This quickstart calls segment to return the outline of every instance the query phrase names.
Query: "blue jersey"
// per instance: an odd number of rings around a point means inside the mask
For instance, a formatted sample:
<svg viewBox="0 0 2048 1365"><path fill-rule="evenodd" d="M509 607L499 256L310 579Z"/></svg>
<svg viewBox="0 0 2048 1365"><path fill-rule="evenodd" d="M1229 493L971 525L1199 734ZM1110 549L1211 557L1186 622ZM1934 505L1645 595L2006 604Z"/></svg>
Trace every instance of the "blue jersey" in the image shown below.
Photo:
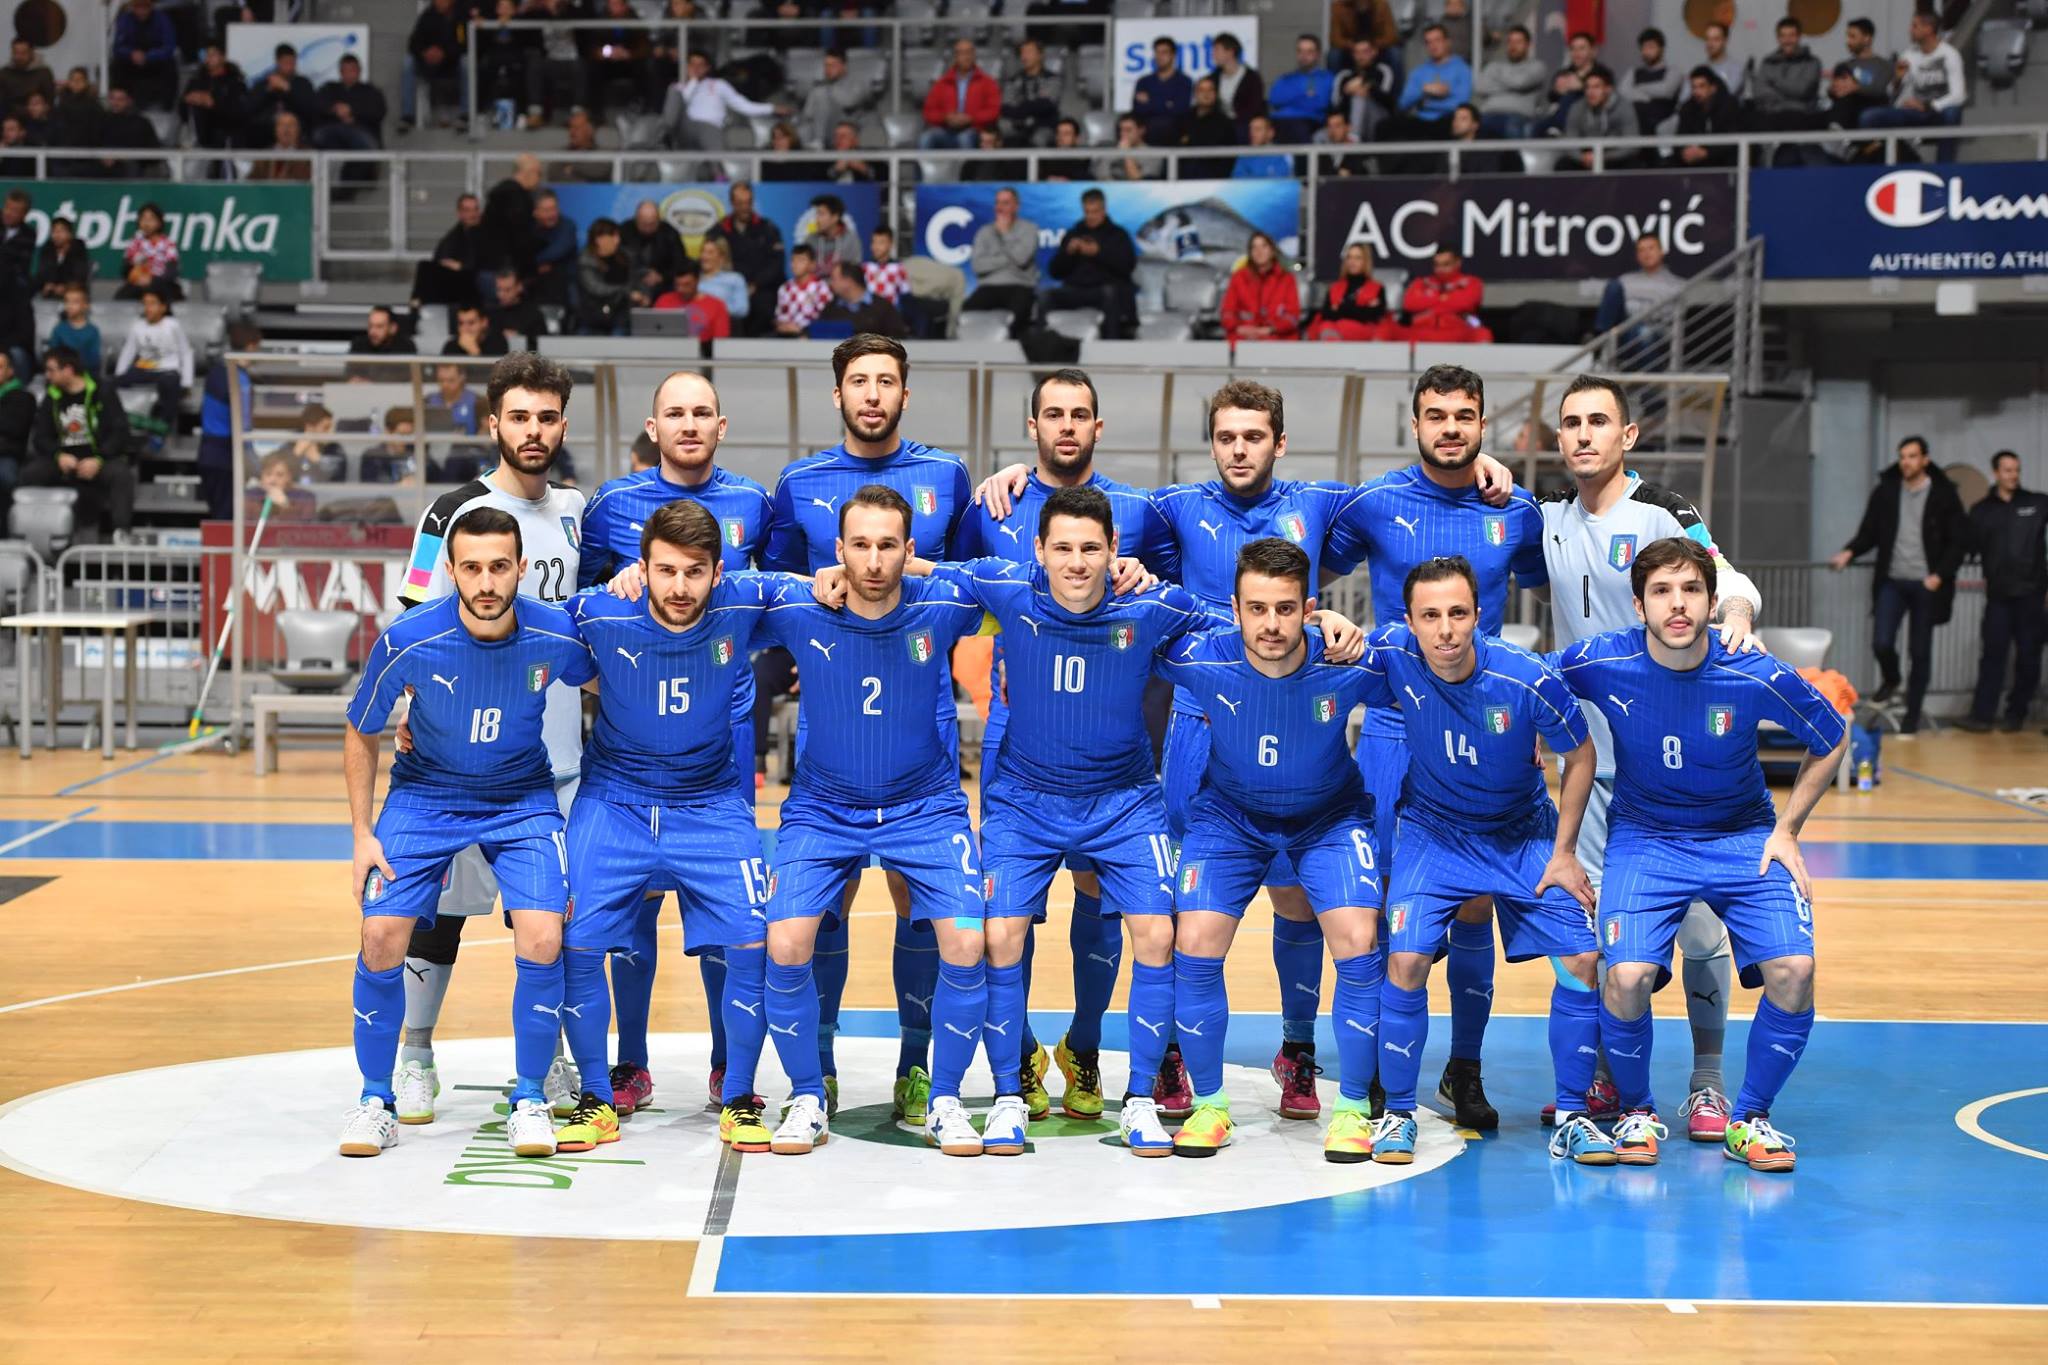
<svg viewBox="0 0 2048 1365"><path fill-rule="evenodd" d="M578 586L586 588L608 582L617 572L641 558L641 538L645 522L658 508L681 498L701 503L720 522L723 567L731 571L760 566L768 533L770 497L765 487L745 477L715 466L708 480L692 487L673 483L658 466L605 482L584 508Z"/></svg>
<svg viewBox="0 0 2048 1365"><path fill-rule="evenodd" d="M1789 666L1763 653L1729 653L1710 630L1706 658L1695 670L1679 671L1663 667L1649 656L1644 628L1590 636L1558 655L1558 669L1570 689L1606 718L1614 736L1616 772L1610 820L1616 834L1625 826L1650 834L1705 835L1771 827L1776 818L1757 751L1756 730L1763 721L1777 722L1819 756L1831 752L1845 734L1847 722L1817 690Z"/></svg>
<svg viewBox="0 0 2048 1365"><path fill-rule="evenodd" d="M558 607L520 595L514 603L515 629L503 640L479 641L462 624L459 598L450 595L414 609L396 620L371 650L358 690L347 710L348 721L360 734L380 734L399 697L412 688L409 722L414 746L395 760L387 803L465 813L506 809L537 796L550 807L554 805L552 770L541 727L550 683L578 687L595 676L591 653L569 615Z"/></svg>
<svg viewBox="0 0 2048 1365"><path fill-rule="evenodd" d="M933 578L952 584L986 611L1001 629L1005 645L1011 721L998 750L994 777L1003 783L1063 794L1094 794L1152 782L1153 755L1143 713L1143 695L1156 656L1207 624L1201 608L1182 590L1166 585L1138 594L1108 595L1087 613L1071 613L1052 597L1044 570L991 558L938 569Z"/></svg>
<svg viewBox="0 0 2048 1365"><path fill-rule="evenodd" d="M1402 808L1453 829L1498 828L1523 821L1548 800L1535 742L1539 735L1558 755L1571 752L1587 740L1587 727L1577 701L1557 673L1540 658L1502 642L1474 634L1475 671L1460 683L1447 683L1432 672L1413 633L1404 625L1389 625L1375 632L1362 669L1372 681L1364 700L1369 707L1399 706L1410 755L1401 796Z"/></svg>
<svg viewBox="0 0 2048 1365"><path fill-rule="evenodd" d="M950 549L972 498L966 467L958 456L905 439L893 454L873 459L850 455L841 444L786 466L775 489L763 567L808 574L838 563L835 551L839 513L846 498L865 485L878 484L892 488L908 501L913 511L911 534L918 556L934 560L955 558Z"/></svg>
<svg viewBox="0 0 2048 1365"><path fill-rule="evenodd" d="M1141 560L1158 578L1178 581L1180 569L1176 536L1148 494L1095 473L1080 486L1104 493L1111 505L1120 556ZM952 557L961 561L994 556L1027 565L1035 563L1034 545L1045 500L1055 489L1041 481L1034 470L1015 501L1010 516L998 523L984 506L971 506L962 521Z"/></svg>
<svg viewBox="0 0 2048 1365"><path fill-rule="evenodd" d="M763 628L795 657L800 677L799 703L808 734L790 793L855 807L887 806L959 790L957 759L943 746L935 719L942 696L950 703L952 682L948 653L960 638L978 633L985 613L950 584L912 578L904 580L900 605L886 616L873 622L847 611L826 608L813 601L808 583L784 588L766 610Z"/></svg>
<svg viewBox="0 0 2048 1365"><path fill-rule="evenodd" d="M1506 507L1489 508L1475 486L1449 490L1431 481L1418 465L1393 471L1358 489L1333 524L1323 552L1328 566L1348 573L1362 560L1368 564L1375 624L1399 624L1405 617L1403 590L1407 574L1418 564L1433 557L1461 555L1471 563L1478 581L1479 627L1484 634L1497 636L1503 623L1510 575L1525 589L1547 586L1541 510L1524 491L1514 489Z"/></svg>
<svg viewBox="0 0 2048 1365"><path fill-rule="evenodd" d="M1363 799L1362 780L1349 752L1346 733L1348 714L1370 685L1365 669L1325 661L1320 633L1309 631L1307 659L1292 674L1275 680L1257 671L1246 659L1239 629L1233 626L1190 639L1179 650L1161 659L1160 673L1208 717L1211 748L1203 784L1248 813L1287 819L1314 813L1340 802Z"/></svg>
<svg viewBox="0 0 2048 1365"><path fill-rule="evenodd" d="M1317 568L1331 524L1357 490L1347 484L1275 480L1263 494L1248 501L1232 493L1217 479L1197 484L1177 485L1153 491L1152 502L1177 538L1183 586L1208 609L1216 625L1231 624L1237 559L1240 549L1250 541L1278 536L1299 545L1310 557L1312 588L1317 580Z"/></svg>
<svg viewBox="0 0 2048 1365"><path fill-rule="evenodd" d="M638 602L622 601L600 587L571 598L569 609L590 649L600 681L598 716L584 752L582 795L628 805L689 804L730 791L732 780L732 728L725 720L752 677L747 650L774 592L790 581L775 575L729 572L711 594L697 622L679 633L655 620L646 595Z"/></svg>

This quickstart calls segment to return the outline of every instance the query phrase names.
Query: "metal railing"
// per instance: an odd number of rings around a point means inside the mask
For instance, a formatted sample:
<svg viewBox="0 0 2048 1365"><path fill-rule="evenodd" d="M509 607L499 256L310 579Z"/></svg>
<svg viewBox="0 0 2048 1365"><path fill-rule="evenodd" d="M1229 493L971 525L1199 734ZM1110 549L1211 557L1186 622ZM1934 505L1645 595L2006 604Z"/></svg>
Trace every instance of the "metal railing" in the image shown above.
<svg viewBox="0 0 2048 1365"><path fill-rule="evenodd" d="M1827 666L1845 674L1865 697L1874 690L1879 680L1872 648L1874 629L1872 602L1874 568L1858 563L1838 572L1816 562L1739 563L1757 585L1763 598L1762 625L1823 627L1834 633ZM1943 714L1957 712L1957 699L1967 699L1976 685L1985 595L1979 566L1971 561L1959 573L1952 620L1935 629L1929 696ZM1908 658L1906 631L1902 628L1898 641L1903 666Z"/></svg>

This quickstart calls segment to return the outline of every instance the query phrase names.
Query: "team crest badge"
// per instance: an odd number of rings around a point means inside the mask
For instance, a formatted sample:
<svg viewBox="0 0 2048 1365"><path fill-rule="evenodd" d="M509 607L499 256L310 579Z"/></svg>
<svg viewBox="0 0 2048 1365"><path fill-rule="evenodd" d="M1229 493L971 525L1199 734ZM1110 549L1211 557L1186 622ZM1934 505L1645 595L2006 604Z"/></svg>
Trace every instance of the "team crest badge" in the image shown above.
<svg viewBox="0 0 2048 1365"><path fill-rule="evenodd" d="M721 526L724 543L731 548L743 548L745 541L745 527L742 520L735 518L721 519Z"/></svg>
<svg viewBox="0 0 2048 1365"><path fill-rule="evenodd" d="M580 534L578 518L564 516L560 518L561 523L570 546L574 548L580 548Z"/></svg>
<svg viewBox="0 0 2048 1365"><path fill-rule="evenodd" d="M1337 700L1334 694L1322 694L1313 699L1313 718L1319 723L1329 723L1336 718L1338 710Z"/></svg>
<svg viewBox="0 0 2048 1365"><path fill-rule="evenodd" d="M928 516L937 515L938 503L935 486L919 485L914 487L913 505L918 515Z"/></svg>
<svg viewBox="0 0 2048 1365"><path fill-rule="evenodd" d="M910 656L915 663L922 664L930 662L934 654L934 647L932 635L927 629L911 633L907 638L907 645Z"/></svg>
<svg viewBox="0 0 2048 1365"><path fill-rule="evenodd" d="M378 901L386 890L386 884L380 869L372 868L366 879L363 895L363 899L366 903Z"/></svg>
<svg viewBox="0 0 2048 1365"><path fill-rule="evenodd" d="M1191 895L1197 891L1202 882L1202 865L1198 863L1184 865L1180 872L1178 884L1179 893L1183 895Z"/></svg>
<svg viewBox="0 0 2048 1365"><path fill-rule="evenodd" d="M1707 729L1710 736L1717 737L1725 737L1731 734L1735 725L1735 712L1733 707L1728 705L1710 705L1707 714Z"/></svg>
<svg viewBox="0 0 2048 1365"><path fill-rule="evenodd" d="M779 874L772 869L768 875L766 894L767 899L772 901L775 897L779 881Z"/></svg>
<svg viewBox="0 0 2048 1365"><path fill-rule="evenodd" d="M1606 942L1609 947L1618 946L1622 933L1622 925L1618 919L1610 919L1606 927Z"/></svg>
<svg viewBox="0 0 2048 1365"><path fill-rule="evenodd" d="M714 664L721 666L732 663L736 652L732 636L721 636L714 641L711 647L711 653Z"/></svg>
<svg viewBox="0 0 2048 1365"><path fill-rule="evenodd" d="M1289 540L1298 544L1306 540L1307 530L1304 520L1299 513L1288 513L1280 519L1279 526L1282 533Z"/></svg>
<svg viewBox="0 0 2048 1365"><path fill-rule="evenodd" d="M1134 627L1127 625L1116 625L1111 628L1109 638L1113 647L1120 651L1128 650L1135 641L1135 632Z"/></svg>
<svg viewBox="0 0 2048 1365"><path fill-rule="evenodd" d="M1388 914L1390 933L1398 934L1404 930L1410 914L1410 904L1403 902L1390 907Z"/></svg>
<svg viewBox="0 0 2048 1365"><path fill-rule="evenodd" d="M1511 714L1509 708L1502 706L1490 706L1486 708L1485 719L1488 734L1501 735L1508 733L1511 723Z"/></svg>
<svg viewBox="0 0 2048 1365"><path fill-rule="evenodd" d="M548 666L544 664L536 664L529 667L527 671L527 684L530 692L539 693L545 689L550 679L550 672Z"/></svg>
<svg viewBox="0 0 2048 1365"><path fill-rule="evenodd" d="M1508 537L1506 518L1499 516L1487 516L1484 520L1484 533L1486 542L1489 546L1496 547L1504 546Z"/></svg>
<svg viewBox="0 0 2048 1365"><path fill-rule="evenodd" d="M992 901L995 893L996 877L992 871L984 873L982 892L984 901Z"/></svg>
<svg viewBox="0 0 2048 1365"><path fill-rule="evenodd" d="M1633 534L1618 534L1611 536L1607 554L1607 561L1613 569L1624 572L1630 569L1635 558L1638 538Z"/></svg>
<svg viewBox="0 0 2048 1365"><path fill-rule="evenodd" d="M563 919L564 925L572 920L575 914L575 900L573 892L568 892L565 898L565 909Z"/></svg>

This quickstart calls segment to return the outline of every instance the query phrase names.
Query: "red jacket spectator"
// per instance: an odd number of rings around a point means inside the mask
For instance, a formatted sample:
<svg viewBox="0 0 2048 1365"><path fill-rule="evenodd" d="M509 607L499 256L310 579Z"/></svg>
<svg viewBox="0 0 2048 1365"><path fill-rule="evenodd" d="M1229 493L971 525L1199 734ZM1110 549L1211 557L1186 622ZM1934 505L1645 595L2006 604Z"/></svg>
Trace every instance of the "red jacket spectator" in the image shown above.
<svg viewBox="0 0 2048 1365"><path fill-rule="evenodd" d="M1312 316L1305 333L1307 340L1375 341L1390 338L1389 325L1399 327L1388 317L1383 288L1370 274L1361 277L1347 275L1328 283L1324 300Z"/></svg>
<svg viewBox="0 0 2048 1365"><path fill-rule="evenodd" d="M1247 263L1231 276L1221 306L1221 321L1226 338L1233 343L1241 339L1297 340L1301 321L1299 289L1295 274L1273 261L1262 271Z"/></svg>
<svg viewBox="0 0 2048 1365"><path fill-rule="evenodd" d="M1433 342L1492 342L1493 334L1482 325L1476 313L1483 301L1483 282L1464 272L1462 258L1448 250L1436 253L1433 273L1413 280L1404 291L1403 308L1409 319L1400 339Z"/></svg>
<svg viewBox="0 0 2048 1365"><path fill-rule="evenodd" d="M977 130L996 125L1000 117L1002 100L1000 85L977 65L968 77L966 106L963 111L959 104L956 71L950 68L933 83L924 101L923 118L927 127L944 128L949 115L964 112Z"/></svg>

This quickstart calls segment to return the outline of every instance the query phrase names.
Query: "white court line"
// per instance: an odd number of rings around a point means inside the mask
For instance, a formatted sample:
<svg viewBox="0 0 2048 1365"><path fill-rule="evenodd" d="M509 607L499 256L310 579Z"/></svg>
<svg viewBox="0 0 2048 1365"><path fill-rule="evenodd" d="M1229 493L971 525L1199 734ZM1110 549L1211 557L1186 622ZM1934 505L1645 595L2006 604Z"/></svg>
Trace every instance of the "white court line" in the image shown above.
<svg viewBox="0 0 2048 1365"><path fill-rule="evenodd" d="M1180 1302L1189 1298L1183 1293L1145 1292L1049 1292L959 1291L950 1289L944 1292L900 1291L716 1291L720 1299L905 1300L948 1299L1129 1302L1142 1300ZM1512 1295L1409 1295L1353 1293L1233 1293L1228 1297L1235 1302L1420 1303L1466 1305L1474 1303L1622 1307L1668 1307L1671 1301L1655 1298ZM1771 1298L1743 1299L1700 1299L1685 1301L1695 1307L1760 1308L1821 1308L1975 1311L2048 1313L2048 1304Z"/></svg>
<svg viewBox="0 0 2048 1365"><path fill-rule="evenodd" d="M716 1281L722 1254L724 1237L720 1235L708 1235L698 1239L693 1266L686 1291L686 1297L697 1298L717 1296Z"/></svg>
<svg viewBox="0 0 2048 1365"><path fill-rule="evenodd" d="M1667 1301L1664 1305L1669 1312L1679 1315L1698 1315L1698 1309L1696 1305L1690 1302L1680 1301Z"/></svg>
<svg viewBox="0 0 2048 1365"><path fill-rule="evenodd" d="M2048 1087L2038 1087L1991 1096L1974 1102L1958 1111L1954 1120L1958 1128L1966 1134L1995 1147L2036 1160L2048 1161L2048 1153L2023 1146L1989 1132L1980 1124L1981 1115L1992 1107L2010 1101L2039 1095L2048 1094Z"/></svg>
<svg viewBox="0 0 2048 1365"><path fill-rule="evenodd" d="M97 807L88 807L73 814L48 823L38 828L0 845L0 854L5 854L58 830L76 823L94 811Z"/></svg>

